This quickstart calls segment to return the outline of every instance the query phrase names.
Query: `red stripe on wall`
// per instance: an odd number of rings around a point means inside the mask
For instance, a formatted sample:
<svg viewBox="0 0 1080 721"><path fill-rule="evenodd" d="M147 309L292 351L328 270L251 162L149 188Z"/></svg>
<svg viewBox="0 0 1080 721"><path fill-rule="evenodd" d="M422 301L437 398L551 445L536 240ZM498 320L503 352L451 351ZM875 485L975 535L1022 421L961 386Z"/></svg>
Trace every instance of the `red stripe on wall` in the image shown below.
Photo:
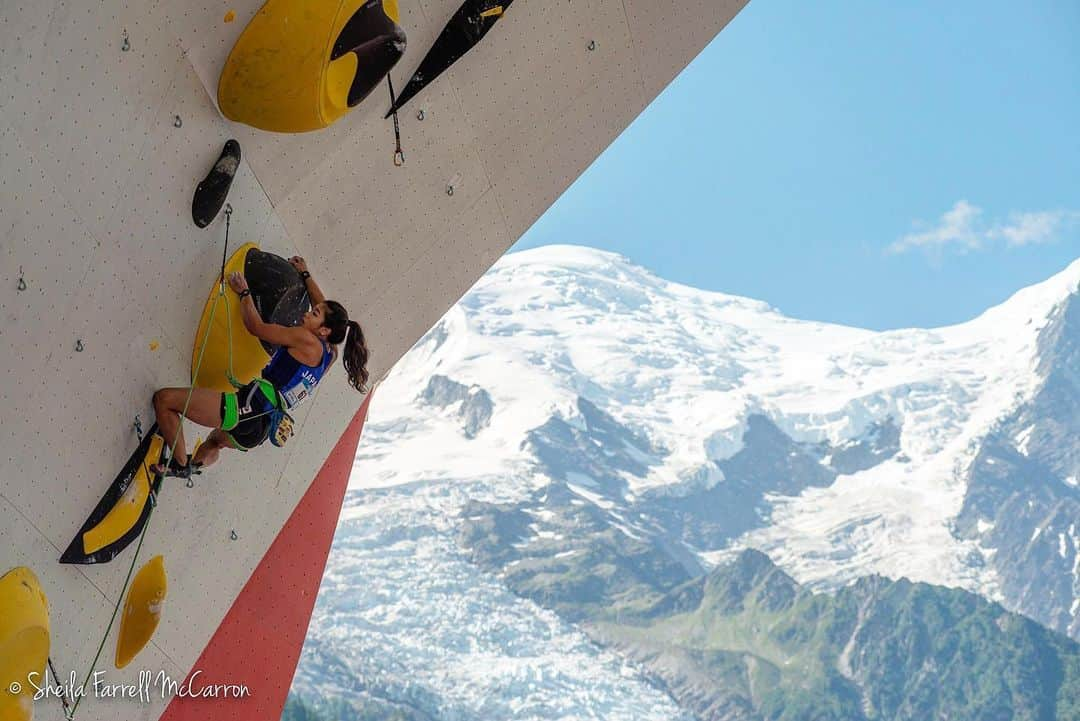
<svg viewBox="0 0 1080 721"><path fill-rule="evenodd" d="M218 684L244 684L251 693L247 698L195 698L175 696L161 717L161 721L268 721L279 719L296 669L339 516L371 395L367 399L353 418L309 488L243 588L183 684L196 690Z"/></svg>

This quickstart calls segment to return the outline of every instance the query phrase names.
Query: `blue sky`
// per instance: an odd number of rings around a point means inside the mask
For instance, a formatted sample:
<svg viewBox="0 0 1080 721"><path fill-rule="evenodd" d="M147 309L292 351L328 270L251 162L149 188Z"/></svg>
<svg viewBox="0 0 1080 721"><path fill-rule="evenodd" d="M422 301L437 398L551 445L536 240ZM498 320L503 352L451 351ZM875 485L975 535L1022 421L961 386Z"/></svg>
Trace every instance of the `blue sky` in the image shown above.
<svg viewBox="0 0 1080 721"><path fill-rule="evenodd" d="M937 326L967 320L1025 286L1055 274L1080 255L1080 4L1074 0L909 2L752 0L703 52L528 231L512 250L554 243L576 243L618 251L670 280L765 300L789 315L877 329Z"/></svg>

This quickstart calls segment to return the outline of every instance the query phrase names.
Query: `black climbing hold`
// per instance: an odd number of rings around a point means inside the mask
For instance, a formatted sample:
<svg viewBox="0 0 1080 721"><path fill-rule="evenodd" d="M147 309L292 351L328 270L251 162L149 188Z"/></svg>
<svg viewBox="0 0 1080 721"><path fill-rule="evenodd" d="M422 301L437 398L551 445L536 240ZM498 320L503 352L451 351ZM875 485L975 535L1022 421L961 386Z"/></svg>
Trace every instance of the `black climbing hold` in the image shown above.
<svg viewBox="0 0 1080 721"><path fill-rule="evenodd" d="M214 220L223 206L239 165L241 154L239 143L233 138L226 142L219 158L207 176L197 185L192 202L192 218L197 227L204 228Z"/></svg>
<svg viewBox="0 0 1080 721"><path fill-rule="evenodd" d="M381 1L366 2L357 10L342 29L336 40L330 58L331 62L350 52L356 54L360 64L351 84L347 99L348 107L354 107L366 98L404 53L407 40L404 30L385 13Z"/></svg>
<svg viewBox="0 0 1080 721"><path fill-rule="evenodd" d="M163 440L158 434L155 423L146 434L60 559L64 564L92 564L109 562L140 535L151 512L152 499L160 488L161 478L150 472L150 466L158 461L163 447Z"/></svg>
<svg viewBox="0 0 1080 721"><path fill-rule="evenodd" d="M389 117L476 45L505 13L514 0L465 0L446 26L390 109L384 117Z"/></svg>

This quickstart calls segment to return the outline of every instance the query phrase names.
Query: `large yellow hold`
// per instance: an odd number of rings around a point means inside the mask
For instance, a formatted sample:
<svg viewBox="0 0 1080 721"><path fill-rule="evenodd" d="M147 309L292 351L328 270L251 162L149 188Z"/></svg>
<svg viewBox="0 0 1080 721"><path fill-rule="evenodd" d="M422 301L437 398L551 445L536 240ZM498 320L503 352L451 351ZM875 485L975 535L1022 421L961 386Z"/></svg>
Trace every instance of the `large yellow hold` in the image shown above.
<svg viewBox="0 0 1080 721"><path fill-rule="evenodd" d="M116 668L121 669L128 665L149 641L159 623L167 590L167 579L163 559L161 555L153 557L138 573L133 580L126 600L118 636L115 663Z"/></svg>
<svg viewBox="0 0 1080 721"><path fill-rule="evenodd" d="M86 555L91 555L120 540L134 528L142 516L152 490L153 478L149 467L158 462L161 457L164 441L160 435L154 434L150 440L149 448L134 474L130 483L115 505L101 521L83 534L83 550Z"/></svg>
<svg viewBox="0 0 1080 721"><path fill-rule="evenodd" d="M303 132L327 127L364 99L404 53L406 37L399 23L398 0L268 0L250 21L230 53L219 80L218 103L225 117L264 130L279 132Z"/></svg>
<svg viewBox="0 0 1080 721"><path fill-rule="evenodd" d="M220 279L216 279L211 289L196 332L192 356L192 385L230 393L235 390L228 378L231 362L231 371L240 382L245 383L257 376L270 357L257 338L251 335L244 326L239 296L226 285L224 296L220 297ZM252 243L242 245L230 258L225 267L226 278L234 272L243 273L248 252L258 247Z"/></svg>
<svg viewBox="0 0 1080 721"><path fill-rule="evenodd" d="M0 577L0 718L4 721L30 721L33 717L33 699L35 687L45 688L44 674L50 647L50 631L48 602L34 573L26 567L18 567Z"/></svg>

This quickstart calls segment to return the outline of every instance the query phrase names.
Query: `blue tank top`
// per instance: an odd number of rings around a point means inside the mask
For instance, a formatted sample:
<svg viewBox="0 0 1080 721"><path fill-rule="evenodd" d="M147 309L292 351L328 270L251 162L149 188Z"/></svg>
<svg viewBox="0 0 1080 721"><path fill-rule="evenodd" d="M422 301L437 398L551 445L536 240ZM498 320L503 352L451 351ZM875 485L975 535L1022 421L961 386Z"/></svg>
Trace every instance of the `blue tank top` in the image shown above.
<svg viewBox="0 0 1080 721"><path fill-rule="evenodd" d="M309 366L302 363L292 356L284 346L278 348L262 371L262 377L273 385L285 400L288 409L294 408L311 395L315 387L323 376L333 360L333 355L328 345L323 343L324 353L318 366Z"/></svg>

